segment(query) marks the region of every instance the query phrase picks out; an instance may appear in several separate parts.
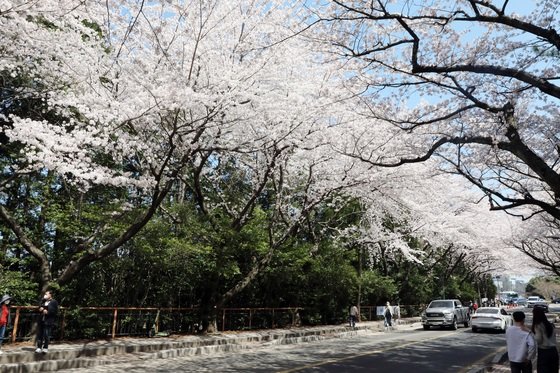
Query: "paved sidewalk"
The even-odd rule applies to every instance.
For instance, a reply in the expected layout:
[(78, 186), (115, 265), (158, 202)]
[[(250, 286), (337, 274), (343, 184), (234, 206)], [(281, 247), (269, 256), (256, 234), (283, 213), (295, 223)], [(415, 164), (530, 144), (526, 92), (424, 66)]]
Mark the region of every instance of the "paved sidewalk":
[[(0, 355), (0, 373), (19, 373), (56, 371), (65, 369), (84, 368), (127, 362), (132, 360), (166, 358), (186, 356), (213, 354), (219, 352), (234, 352), (254, 348), (265, 344), (269, 345), (299, 343), (323, 339), (342, 337), (365, 332), (376, 332), (383, 331), (383, 321), (361, 322), (353, 329), (346, 325), (290, 328), (253, 331), (216, 333), (209, 335), (193, 335), (150, 338), (121, 338), (113, 340), (99, 340), (83, 342), (52, 342), (47, 354), (35, 353), (35, 347), (28, 343), (3, 346), (4, 354)], [(420, 317), (401, 319), (398, 329), (419, 328)]]

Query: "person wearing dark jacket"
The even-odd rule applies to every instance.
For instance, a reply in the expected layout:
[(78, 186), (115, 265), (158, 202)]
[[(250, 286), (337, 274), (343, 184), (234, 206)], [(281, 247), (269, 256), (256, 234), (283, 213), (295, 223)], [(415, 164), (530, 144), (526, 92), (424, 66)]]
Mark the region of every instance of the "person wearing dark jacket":
[(39, 308), (39, 315), (37, 335), (37, 348), (35, 352), (40, 353), (47, 353), (52, 329), (53, 325), (55, 324), (58, 311), (58, 302), (54, 299), (51, 291), (46, 291)]

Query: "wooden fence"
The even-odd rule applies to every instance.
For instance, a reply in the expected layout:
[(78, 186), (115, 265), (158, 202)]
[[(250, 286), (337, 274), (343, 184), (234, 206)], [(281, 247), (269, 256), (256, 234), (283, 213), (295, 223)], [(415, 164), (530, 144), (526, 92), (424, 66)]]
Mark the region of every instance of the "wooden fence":
[[(181, 334), (190, 334), (197, 333), (201, 328), (198, 308), (119, 307), (60, 307), (57, 324), (53, 331), (53, 338), (61, 340), (114, 338), (128, 336), (144, 336), (149, 337), (158, 335)], [(262, 329), (267, 329), (299, 326), (301, 322), (301, 312), (306, 310), (302, 307), (284, 307), (282, 308), (224, 308), (218, 311), (217, 324), (218, 330), (224, 331)], [(12, 342), (29, 340), (33, 332), (33, 325), (39, 317), (36, 306), (12, 306), (10, 310), (13, 322), (8, 327), (7, 338)], [(376, 306), (361, 306), (361, 321), (370, 321), (379, 319), (376, 312)], [(420, 312), (420, 306), (400, 306), (401, 317), (419, 316)]]

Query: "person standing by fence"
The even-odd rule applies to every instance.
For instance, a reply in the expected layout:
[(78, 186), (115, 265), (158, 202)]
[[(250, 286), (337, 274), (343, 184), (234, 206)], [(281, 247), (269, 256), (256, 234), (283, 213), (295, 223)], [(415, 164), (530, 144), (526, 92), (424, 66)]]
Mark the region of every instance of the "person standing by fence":
[(401, 318), (400, 307), (401, 306), (397, 305), (392, 307), (393, 312), (392, 323), (394, 327), (398, 327), (400, 318)]
[(357, 307), (358, 306), (352, 305), (350, 308), (350, 313), (349, 317), (350, 327), (354, 328), (358, 319), (359, 315), (359, 311)]
[(47, 353), (53, 325), (55, 324), (58, 311), (58, 303), (53, 297), (52, 291), (46, 291), (39, 308), (39, 315), (37, 335), (37, 346), (36, 353)]
[(5, 331), (9, 322), (10, 315), (9, 310), (9, 304), (12, 298), (8, 295), (4, 295), (0, 300), (0, 354), (4, 353), (1, 349), (4, 338)]
[(387, 301), (385, 306), (384, 313), (384, 326), (386, 330), (389, 330), (393, 328), (393, 322), (392, 324), (393, 314), (393, 309), (389, 301)]

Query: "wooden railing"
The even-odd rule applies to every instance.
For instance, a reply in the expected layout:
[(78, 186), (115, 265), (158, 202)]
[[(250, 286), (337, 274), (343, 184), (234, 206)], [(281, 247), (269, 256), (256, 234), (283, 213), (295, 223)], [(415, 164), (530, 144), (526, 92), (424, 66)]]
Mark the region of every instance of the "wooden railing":
[[(58, 340), (115, 338), (126, 336), (147, 336), (177, 334), (190, 334), (197, 333), (201, 328), (198, 308), (128, 307), (60, 307), (57, 324), (53, 331), (53, 338)], [(237, 330), (266, 329), (299, 326), (301, 322), (301, 313), (306, 311), (301, 307), (263, 308), (250, 308), (224, 308), (219, 310), (217, 314), (217, 326), (220, 331)], [(33, 325), (39, 317), (36, 306), (12, 306), (10, 310), (13, 322), (8, 326), (7, 339), (13, 342), (27, 340), (31, 338), (33, 331)], [(371, 321), (379, 319), (377, 306), (361, 306), (361, 321)], [(400, 306), (401, 317), (419, 316), (420, 312), (420, 306), (404, 306)]]
[[(58, 339), (105, 338), (114, 338), (124, 336), (151, 336), (161, 333), (168, 333), (184, 334), (195, 333), (200, 329), (199, 308), (167, 308), (145, 307), (60, 307), (57, 324), (53, 331), (53, 338)], [(218, 314), (218, 329), (222, 331), (273, 328), (298, 325), (300, 307), (286, 307), (284, 308), (225, 308), (220, 310)], [(40, 317), (35, 306), (12, 306), (10, 312), (14, 315), (12, 325), (7, 326), (11, 331), (10, 341), (26, 340), (30, 338), (34, 322)], [(76, 335), (75, 330), (81, 331), (81, 335)]]

